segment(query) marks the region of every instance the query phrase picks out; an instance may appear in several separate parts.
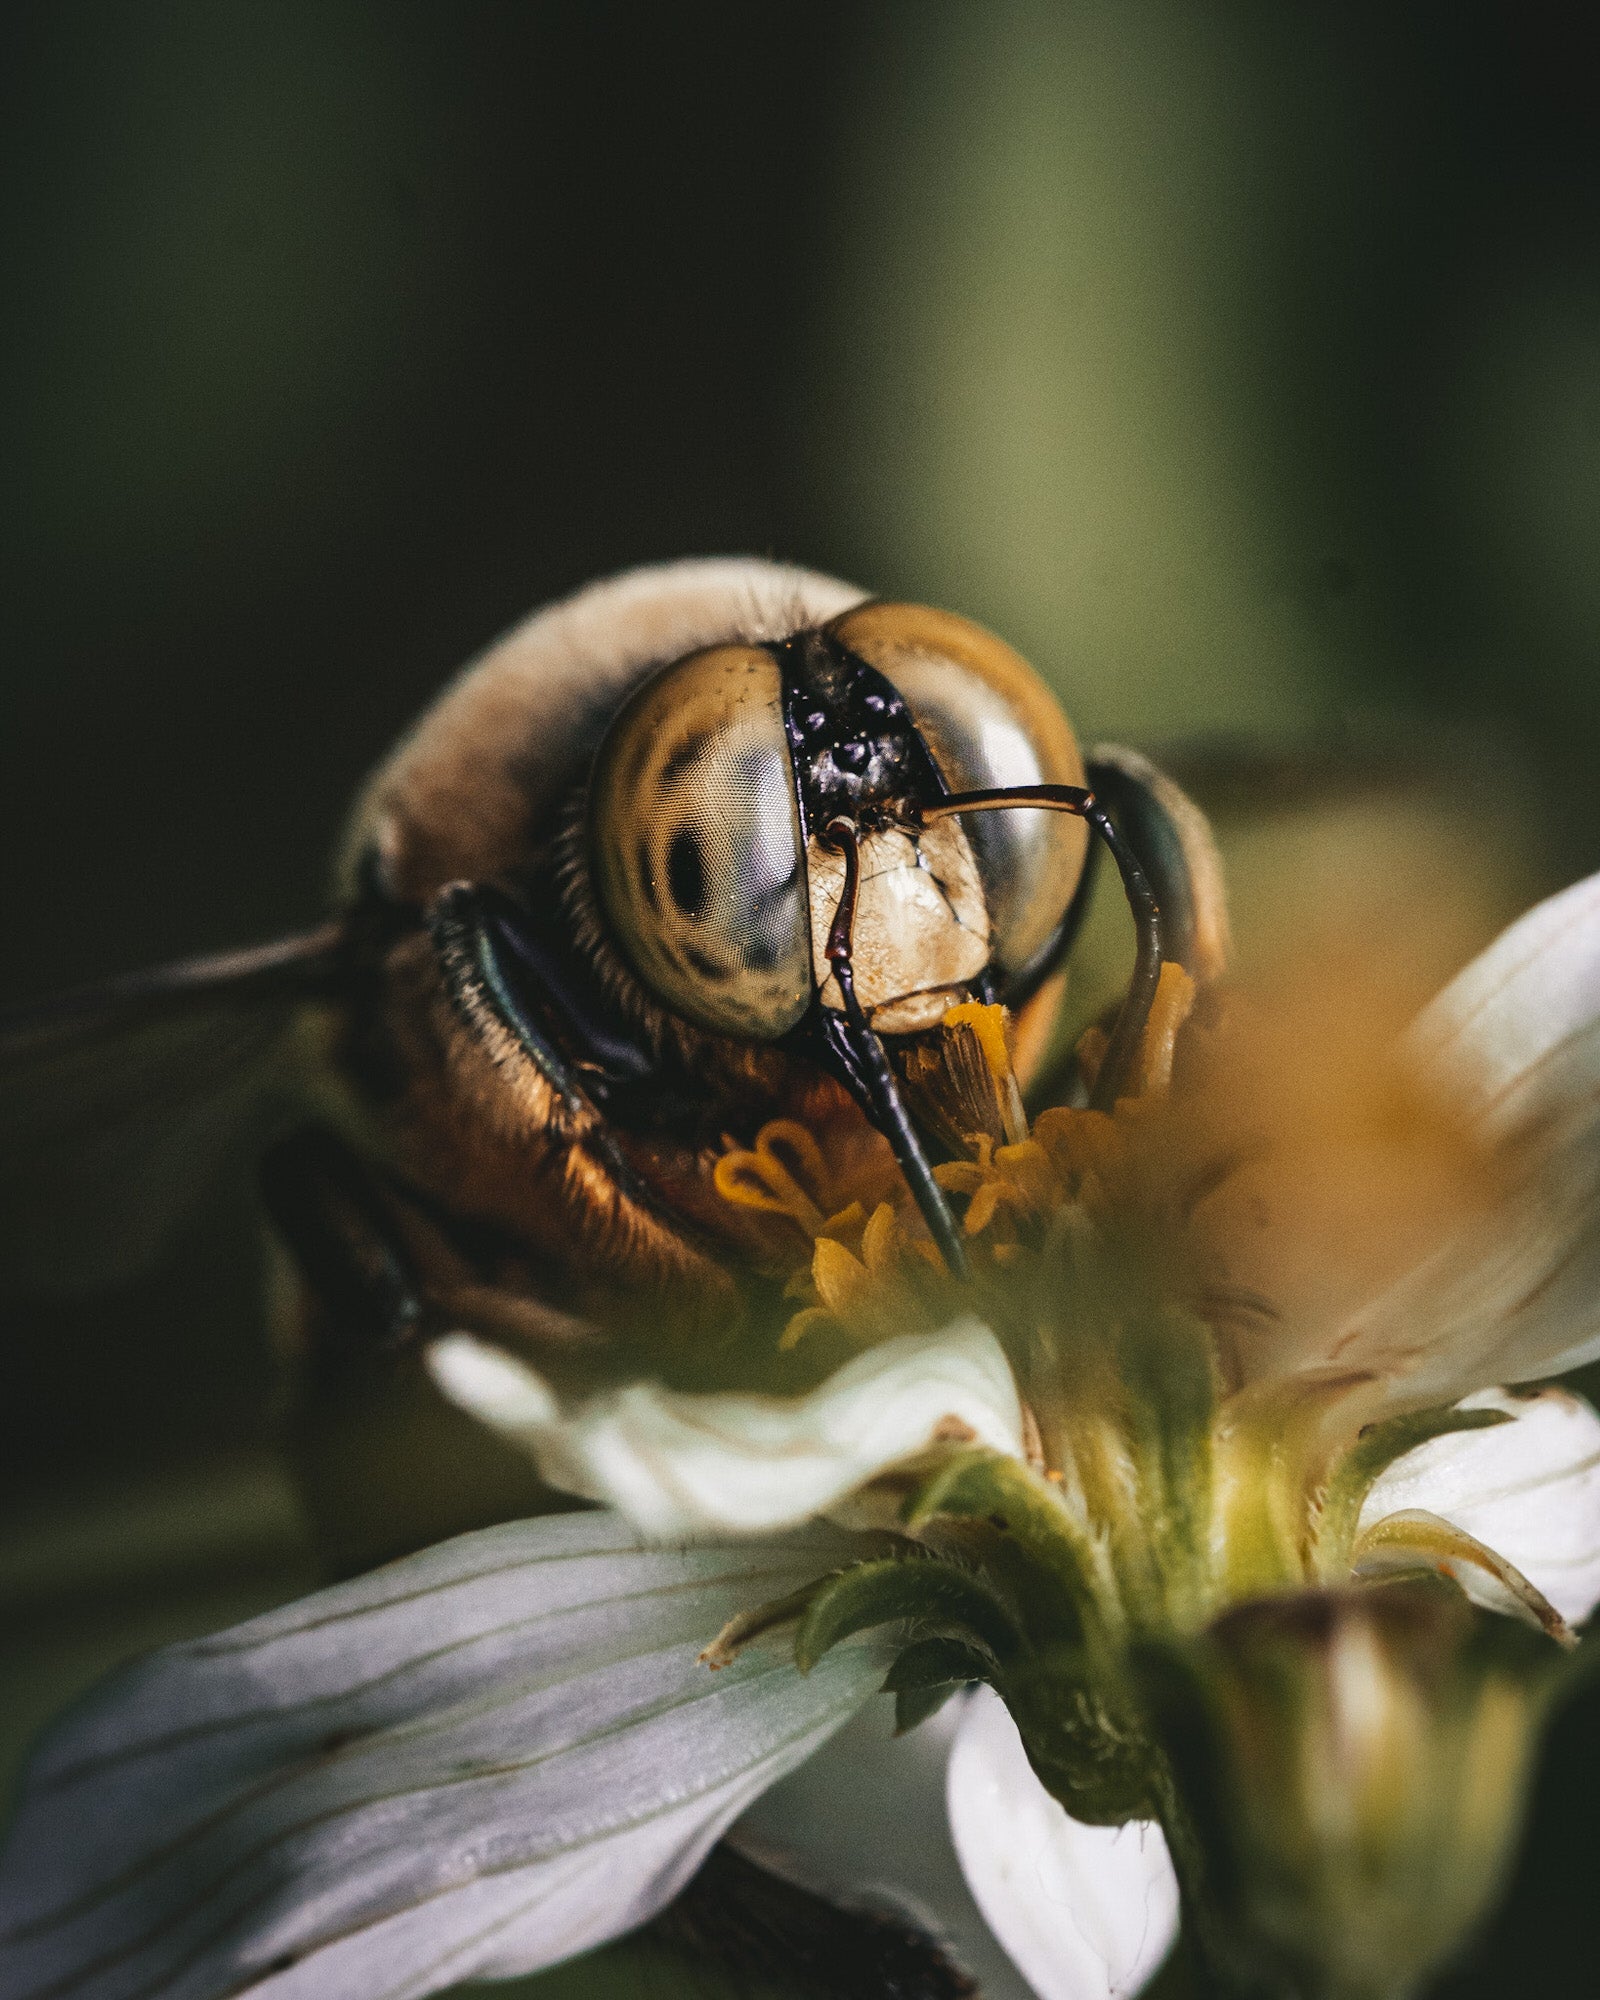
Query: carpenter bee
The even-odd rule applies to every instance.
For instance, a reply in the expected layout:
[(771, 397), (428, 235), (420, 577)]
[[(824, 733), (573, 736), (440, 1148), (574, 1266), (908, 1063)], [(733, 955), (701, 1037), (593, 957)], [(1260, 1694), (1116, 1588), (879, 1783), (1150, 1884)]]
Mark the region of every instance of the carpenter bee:
[(1140, 1033), (1163, 957), (1205, 958), (1208, 849), (1199, 817), (1173, 785), (1131, 752), (1102, 751), (1086, 770), (1066, 716), (1020, 655), (965, 617), (881, 601), (819, 574), (756, 560), (707, 560), (627, 572), (532, 615), (450, 683), (364, 786), (340, 850), (333, 918), (303, 936), (117, 979), (14, 1015), (0, 1040), (5, 1261), (30, 1287), (118, 1282), (153, 1260), (247, 1107), (273, 1105), (259, 1176), (269, 1218), (291, 1264), (303, 1346), (382, 1345), (449, 1324), (544, 1348), (637, 1302), (725, 1298), (731, 1269), (759, 1254), (759, 1222), (715, 1197), (710, 1176), (721, 1148), (778, 1116), (883, 1135), (946, 1262), (959, 1269), (963, 1246), (900, 1079), (906, 1052), (961, 1000), (1003, 1001), (1014, 1013), (1023, 1072), (1047, 1030), (1056, 972), (1085, 908), (1095, 836), (1114, 858), (1138, 926), (1135, 970), (1094, 1089), (1108, 1103)]
[[(880, 600), (821, 575), (756, 560), (715, 560), (635, 570), (537, 613), (459, 674), (371, 777), (356, 804), (338, 861), (333, 917), (301, 937), (135, 975), (28, 1009), (0, 1036), (0, 1253), (29, 1287), (117, 1283), (154, 1259), (241, 1122), (259, 1134), (260, 1191), (289, 1279), (278, 1309), (308, 1370), (330, 1379), (456, 1326), (550, 1357), (585, 1347), (621, 1318), (659, 1328), (727, 1309), (737, 1272), (761, 1264), (763, 1218), (715, 1194), (716, 1160), (777, 1117), (891, 1152), (941, 1257), (959, 1271), (963, 1240), (933, 1171), (941, 1146), (906, 1086), (907, 1060), (960, 1001), (1003, 1002), (1013, 1014), (1022, 1079), (1037, 1065), (1099, 847), (1110, 851), (1135, 919), (1137, 958), (1091, 1091), (1113, 1102), (1168, 955), (1206, 977), (1219, 951), (1215, 863), (1202, 821), (1177, 788), (1131, 751), (1103, 750), (1085, 764), (1062, 709), (1017, 652), (963, 616)], [(953, 1994), (968, 1989), (927, 1954), (895, 1990)], [(923, 1951), (917, 1939), (848, 1925), (887, 1963)], [(399, 1550), (346, 1539), (341, 1568)]]

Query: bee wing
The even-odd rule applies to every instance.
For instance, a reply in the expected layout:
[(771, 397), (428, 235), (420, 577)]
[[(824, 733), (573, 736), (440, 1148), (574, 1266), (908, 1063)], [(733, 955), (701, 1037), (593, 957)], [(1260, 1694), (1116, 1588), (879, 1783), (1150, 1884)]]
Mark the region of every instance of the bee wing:
[(336, 969), (340, 932), (333, 926), (309, 935), (142, 972), (36, 1004), (0, 1022), (0, 1282), (8, 1292), (84, 1292), (126, 1281), (155, 1260), (217, 1167), (252, 1102), (261, 1100), (294, 1006), (328, 986)]

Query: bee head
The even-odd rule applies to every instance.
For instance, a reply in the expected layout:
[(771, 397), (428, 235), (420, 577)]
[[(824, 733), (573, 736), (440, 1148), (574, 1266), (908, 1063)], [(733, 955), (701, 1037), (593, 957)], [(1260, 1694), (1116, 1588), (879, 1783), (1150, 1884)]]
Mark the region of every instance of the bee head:
[(771, 564), (681, 564), (616, 579), (536, 616), (459, 679), (368, 786), (348, 852), (372, 857), (379, 896), (430, 926), (442, 990), (466, 1029), (476, 1097), (506, 1120), (518, 1078), (551, 1120), (591, 1130), (596, 1113), (652, 1162), (666, 1145), (675, 1189), (694, 1180), (689, 1165), (743, 1105), (784, 1103), (832, 1077), (889, 1140), (953, 1268), (960, 1264), (949, 1211), (901, 1102), (886, 1042), (936, 1028), (954, 1002), (1025, 999), (1055, 959), (1086, 865), (1083, 769), (1068, 721), (1030, 666), (977, 624), (929, 607), (862, 600), (845, 585)]
[(779, 641), (706, 647), (666, 667), (639, 686), (611, 723), (595, 760), (584, 811), (585, 861), (605, 930), (643, 986), (666, 1009), (717, 1035), (773, 1043), (816, 1011), (843, 1008), (827, 945), (844, 886), (845, 861), (827, 834), (841, 820), (855, 832), (861, 860), (853, 939), (857, 995), (867, 1021), (881, 1035), (931, 1028), (951, 1004), (974, 995), (1008, 997), (1057, 934), (1083, 869), (1088, 830), (1077, 819), (1023, 809), (964, 825), (952, 817), (923, 824), (922, 813), (953, 792), (1046, 784), (1082, 785), (1082, 766), (1067, 720), (1025, 661), (972, 622), (924, 607), (871, 602)]

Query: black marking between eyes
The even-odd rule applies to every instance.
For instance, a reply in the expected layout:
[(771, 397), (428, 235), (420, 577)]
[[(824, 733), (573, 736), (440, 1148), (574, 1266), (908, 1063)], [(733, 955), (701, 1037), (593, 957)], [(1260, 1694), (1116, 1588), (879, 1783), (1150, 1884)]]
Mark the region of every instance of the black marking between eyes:
[(813, 838), (838, 814), (867, 831), (902, 823), (913, 802), (932, 803), (948, 789), (901, 696), (886, 677), (824, 629), (801, 632), (771, 649), (779, 663), (785, 729), (790, 748), (803, 832)]

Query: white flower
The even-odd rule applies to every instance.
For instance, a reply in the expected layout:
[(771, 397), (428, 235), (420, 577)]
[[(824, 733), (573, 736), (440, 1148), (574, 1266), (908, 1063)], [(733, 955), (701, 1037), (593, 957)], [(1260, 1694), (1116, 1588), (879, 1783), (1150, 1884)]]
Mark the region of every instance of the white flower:
[(969, 1319), (934, 1336), (893, 1339), (858, 1356), (806, 1397), (790, 1399), (744, 1394), (685, 1394), (643, 1382), (605, 1393), (565, 1413), (544, 1379), (524, 1363), (461, 1333), (434, 1342), (427, 1357), (437, 1383), (461, 1406), (529, 1451), (548, 1483), (617, 1508), (645, 1534), (661, 1539), (774, 1531), (833, 1511), (873, 1478), (951, 1435), (1022, 1457), (1022, 1415), (1016, 1384), (1001, 1345), (987, 1328)]
[[(873, 1480), (955, 1439), (1027, 1456), (1026, 1418), (999, 1342), (972, 1322), (870, 1349), (807, 1397), (689, 1396), (642, 1384), (567, 1409), (533, 1372), (460, 1335), (434, 1348), (434, 1375), (454, 1398), (528, 1448), (547, 1478), (604, 1504), (599, 1511), (513, 1524), (444, 1545), (216, 1638), (172, 1649), (125, 1673), (62, 1725), (37, 1756), (0, 1875), (0, 1991), (19, 2000), (403, 1999), (472, 1978), (535, 1970), (637, 1926), (674, 1897), (719, 1835), (848, 1898), (890, 1900), (930, 1927), (991, 1994), (1084, 2000), (1135, 1992), (1171, 1945), (1177, 1889), (1158, 1830), (1078, 1826), (1034, 1778), (1005, 1708), (986, 1691), (960, 1698), (902, 1740), (889, 1739), (878, 1693), (892, 1648), (858, 1635), (801, 1674), (782, 1630), (759, 1637), (718, 1673), (698, 1657), (723, 1622), (861, 1556), (861, 1535), (814, 1522), (847, 1510)], [(1506, 1167), (1506, 1197), (1354, 1308), (1297, 1332), (1277, 1372), (1363, 1370), (1401, 1411), (1462, 1401), (1502, 1423), (1432, 1438), (1397, 1458), (1366, 1492), (1353, 1545), (1358, 1571), (1431, 1561), (1498, 1608), (1580, 1622), (1600, 1599), (1600, 1418), (1565, 1391), (1511, 1397), (1493, 1385), (1547, 1377), (1600, 1351), (1600, 876), (1530, 913), (1445, 991), (1411, 1032), (1408, 1059), (1472, 1118)]]

